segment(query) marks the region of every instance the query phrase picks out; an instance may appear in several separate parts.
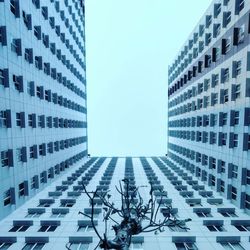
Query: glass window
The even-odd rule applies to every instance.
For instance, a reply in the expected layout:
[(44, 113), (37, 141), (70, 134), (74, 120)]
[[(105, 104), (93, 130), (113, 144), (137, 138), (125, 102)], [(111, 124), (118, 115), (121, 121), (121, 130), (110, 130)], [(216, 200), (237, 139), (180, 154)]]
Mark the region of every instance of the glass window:
[(21, 249), (24, 250), (41, 250), (45, 245), (45, 243), (28, 243)]

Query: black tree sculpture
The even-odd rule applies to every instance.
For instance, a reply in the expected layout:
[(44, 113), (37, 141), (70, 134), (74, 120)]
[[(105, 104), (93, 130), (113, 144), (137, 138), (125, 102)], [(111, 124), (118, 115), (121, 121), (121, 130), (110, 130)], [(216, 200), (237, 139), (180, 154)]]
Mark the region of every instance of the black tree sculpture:
[[(172, 206), (165, 203), (166, 193), (162, 190), (154, 190), (153, 186), (152, 184), (149, 192), (150, 198), (147, 203), (144, 203), (139, 191), (140, 187), (136, 187), (130, 184), (129, 179), (124, 179), (119, 182), (119, 187), (115, 187), (121, 198), (121, 208), (117, 208), (113, 202), (111, 202), (111, 196), (108, 191), (97, 190), (93, 192), (87, 191), (86, 186), (83, 186), (84, 192), (89, 198), (91, 209), (91, 213), (87, 214), (83, 212), (78, 213), (90, 218), (92, 226), (99, 239), (99, 242), (95, 249), (99, 247), (106, 250), (109, 249), (128, 250), (131, 243), (132, 236), (145, 232), (155, 232), (155, 234), (164, 231), (164, 227), (178, 227), (182, 229), (189, 229), (185, 224), (192, 219), (178, 220), (172, 213)], [(100, 234), (94, 222), (94, 215), (96, 200), (97, 199), (101, 200), (104, 212), (103, 219), (105, 223), (105, 231), (103, 236)], [(107, 239), (107, 223), (110, 219), (114, 224), (112, 227), (115, 233), (115, 237), (112, 239)], [(118, 222), (111, 216), (117, 215), (122, 219)], [(158, 215), (161, 210), (164, 217), (163, 219), (159, 219)], [(157, 198), (153, 193), (157, 191), (158, 193)], [(66, 245), (66, 248), (70, 250), (70, 245)], [(122, 187), (122, 182), (124, 182), (124, 187)]]

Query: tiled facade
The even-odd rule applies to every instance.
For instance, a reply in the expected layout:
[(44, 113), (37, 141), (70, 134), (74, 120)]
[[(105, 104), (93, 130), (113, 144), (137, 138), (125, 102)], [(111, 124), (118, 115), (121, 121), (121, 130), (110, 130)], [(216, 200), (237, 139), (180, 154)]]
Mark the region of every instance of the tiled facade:
[(53, 181), (60, 174), (80, 161), (84, 163), (87, 152), (87, 144), (85, 59), (84, 6), (82, 1), (24, 0), (0, 0), (0, 7), (0, 137), (0, 152), (1, 156), (0, 167), (0, 180), (1, 184), (0, 197), (0, 219), (24, 203), (31, 197)]
[[(246, 0), (214, 0), (169, 69), (169, 118), (168, 157), (112, 158), (87, 158), (87, 136), (85, 63), (84, 2), (76, 0), (26, 0), (0, 0), (0, 150), (1, 154), (0, 181), (0, 249), (20, 250), (55, 249), (65, 249), (68, 243), (72, 250), (95, 249), (98, 240), (88, 219), (78, 212), (90, 213), (89, 200), (83, 192), (83, 182), (89, 191), (97, 189), (109, 190), (114, 203), (119, 205), (120, 197), (115, 188), (123, 178), (129, 178), (134, 186), (141, 186), (140, 192), (145, 201), (149, 199), (150, 181), (156, 190), (161, 187), (168, 193), (163, 202), (172, 206), (172, 215), (180, 219), (193, 219), (187, 225), (191, 230), (186, 230), (174, 227), (158, 234), (146, 233), (135, 236), (132, 241), (131, 249), (148, 250), (171, 250), (250, 249), (250, 170), (249, 166), (250, 156), (250, 2)], [(99, 230), (103, 231), (102, 204), (97, 201), (95, 212), (95, 222)], [(110, 237), (114, 234), (109, 223)]]
[[(206, 250), (215, 249), (219, 250), (226, 249), (237, 249), (246, 250), (250, 248), (249, 236), (250, 224), (250, 217), (240, 209), (236, 207), (186, 170), (176, 165), (165, 157), (159, 157), (147, 158), (143, 157), (139, 158), (89, 158), (87, 162), (74, 167), (3, 220), (0, 224), (0, 250), (5, 243), (6, 248), (11, 250), (28, 249), (42, 249), (46, 250), (59, 249), (64, 249), (68, 242), (72, 250), (78, 249), (94, 249), (98, 242), (96, 235), (87, 218), (80, 214), (79, 211), (90, 212), (89, 200), (83, 192), (82, 182), (86, 185), (88, 191), (93, 191), (97, 188), (104, 190), (109, 190), (113, 201), (118, 207), (120, 203), (120, 197), (115, 188), (124, 177), (129, 178), (137, 186), (141, 186), (140, 193), (145, 201), (149, 199), (150, 180), (155, 188), (163, 187), (167, 194), (164, 202), (172, 205), (172, 214), (179, 219), (191, 218), (193, 220), (186, 225), (191, 229), (187, 231), (177, 227), (172, 229), (166, 228), (164, 232), (158, 234), (150, 233), (141, 234), (133, 238), (131, 249), (158, 250), (166, 250), (199, 249)], [(102, 205), (98, 204), (95, 210), (97, 227), (101, 233), (105, 226), (102, 217)], [(115, 233), (111, 230), (112, 220), (108, 226), (110, 230), (110, 238)]]
[(181, 166), (197, 177), (204, 183), (247, 213), (250, 213), (250, 90), (250, 2), (245, 0), (226, 0), (222, 1), (214, 1), (199, 22), (181, 50), (173, 63), (169, 68), (169, 86), (168, 90), (169, 98), (169, 122), (168, 155), (172, 162)]

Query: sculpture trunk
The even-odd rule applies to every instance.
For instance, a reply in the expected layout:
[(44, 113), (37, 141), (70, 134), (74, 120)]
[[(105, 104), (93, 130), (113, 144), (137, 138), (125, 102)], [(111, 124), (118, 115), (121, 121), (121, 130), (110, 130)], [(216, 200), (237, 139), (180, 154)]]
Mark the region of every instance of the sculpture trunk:
[(107, 249), (125, 250), (129, 250), (129, 248), (131, 240), (131, 235), (130, 231), (129, 226), (127, 227), (126, 225), (126, 227), (115, 229), (116, 235), (116, 237), (112, 240), (108, 240), (99, 246), (102, 248)]

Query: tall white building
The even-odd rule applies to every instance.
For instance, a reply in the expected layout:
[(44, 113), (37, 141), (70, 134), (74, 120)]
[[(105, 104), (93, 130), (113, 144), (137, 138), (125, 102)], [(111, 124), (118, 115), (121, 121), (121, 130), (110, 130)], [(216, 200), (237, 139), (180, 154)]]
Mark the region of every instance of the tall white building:
[[(155, 188), (162, 188), (168, 193), (164, 201), (173, 207), (172, 213), (179, 219), (193, 219), (186, 224), (191, 230), (181, 229), (177, 227), (167, 228), (160, 234), (146, 233), (135, 236), (132, 241), (131, 249), (158, 250), (171, 250), (250, 249), (250, 219), (249, 214), (250, 190), (250, 144), (249, 140), (250, 128), (250, 2), (246, 0), (214, 0), (192, 33), (169, 69), (169, 133), (167, 157), (137, 158), (128, 157), (124, 158), (87, 157), (86, 90), (85, 86), (84, 1), (70, 0), (59, 1), (39, 0), (26, 1), (16, 0), (0, 0), (0, 141), (1, 160), (0, 177), (0, 249), (21, 250), (44, 250), (65, 249), (67, 243), (72, 250), (94, 249), (99, 242), (88, 219), (78, 212), (90, 213), (89, 200), (83, 192), (83, 182), (89, 191), (97, 189), (109, 190), (115, 204), (119, 204), (120, 197), (115, 188), (124, 177), (129, 177), (136, 186), (142, 186), (139, 191), (146, 202), (149, 197), (149, 182), (153, 182)], [(104, 228), (102, 204), (97, 203), (95, 214), (95, 223), (101, 232)], [(114, 234), (109, 223), (110, 238)]]
[(85, 62), (84, 6), (82, 1), (64, 1), (34, 0), (30, 1), (12, 0), (0, 0), (0, 7), (0, 150), (1, 157), (0, 166), (0, 181), (1, 185), (0, 196), (0, 219), (16, 209), (30, 198), (52, 182), (60, 175), (76, 164), (87, 155), (86, 109)]
[[(134, 178), (136, 186), (148, 186), (140, 188), (140, 193), (145, 201), (149, 198), (149, 180), (154, 183), (154, 187), (161, 187), (168, 192), (164, 202), (173, 206), (173, 214), (179, 219), (191, 218), (193, 220), (186, 225), (191, 229), (187, 231), (176, 227), (170, 229), (165, 227), (165, 232), (156, 235), (152, 233), (146, 233), (133, 237), (131, 249), (158, 250), (170, 249), (168, 250), (197, 249), (207, 250), (214, 249), (250, 249), (250, 244), (249, 240), (250, 220), (249, 216), (215, 191), (199, 180), (186, 170), (172, 163), (165, 157), (143, 158), (91, 158), (85, 163), (81, 162), (51, 184), (11, 214), (2, 220), (0, 224), (0, 248), (14, 250), (25, 249), (42, 249), (46, 250), (59, 249), (66, 249), (65, 245), (69, 243), (71, 249), (94, 249), (98, 242), (97, 238), (88, 218), (81, 215), (79, 211), (87, 213), (91, 212), (89, 201), (86, 195), (82, 193), (83, 189), (82, 182), (87, 186), (87, 190), (94, 191), (97, 187), (104, 190), (109, 189), (115, 204), (119, 205), (120, 197), (115, 188), (124, 177)], [(102, 205), (95, 207), (95, 217), (98, 230), (103, 231), (104, 227)], [(110, 238), (114, 234), (111, 229), (112, 221), (108, 224)]]
[(169, 87), (168, 91), (169, 97), (169, 124), (168, 155), (172, 162), (179, 165), (184, 169), (189, 170), (192, 174), (240, 208), (244, 209), (246, 213), (250, 213), (250, 15), (250, 1), (244, 0), (225, 0), (223, 1), (214, 1), (193, 31), (169, 68)]

